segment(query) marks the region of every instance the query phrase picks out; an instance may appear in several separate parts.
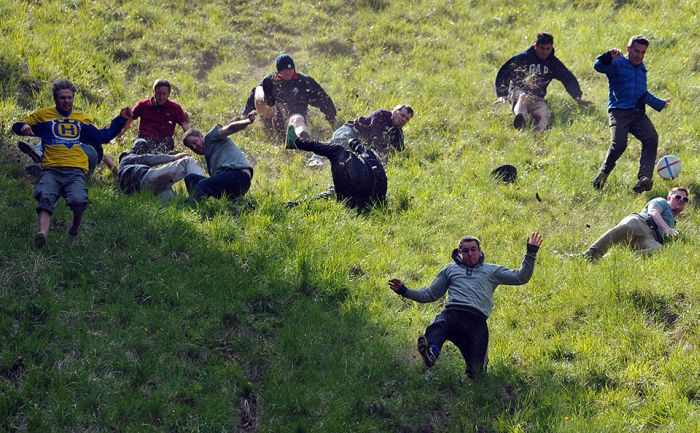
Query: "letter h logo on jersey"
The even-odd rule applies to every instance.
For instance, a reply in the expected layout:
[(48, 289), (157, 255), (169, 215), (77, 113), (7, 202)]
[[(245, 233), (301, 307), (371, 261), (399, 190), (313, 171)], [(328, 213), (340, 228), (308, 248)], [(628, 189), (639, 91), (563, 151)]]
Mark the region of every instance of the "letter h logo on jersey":
[(60, 119), (53, 122), (53, 133), (55, 137), (66, 139), (77, 139), (80, 134), (80, 127), (78, 122), (74, 120), (70, 119)]

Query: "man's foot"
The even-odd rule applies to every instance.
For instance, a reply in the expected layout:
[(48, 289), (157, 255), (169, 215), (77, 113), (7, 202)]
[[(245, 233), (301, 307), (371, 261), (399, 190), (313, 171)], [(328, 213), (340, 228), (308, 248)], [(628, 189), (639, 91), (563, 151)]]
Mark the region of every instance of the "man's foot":
[(597, 175), (593, 181), (592, 182), (594, 189), (598, 190), (602, 190), (609, 174), (602, 171), (599, 171)]
[(41, 171), (41, 166), (37, 165), (30, 165), (25, 167), (25, 171), (31, 176), (38, 179), (40, 177)]
[(41, 155), (39, 155), (31, 145), (23, 141), (19, 141), (18, 143), (18, 147), (20, 151), (28, 156), (36, 163), (41, 163)]
[(46, 246), (47, 240), (47, 235), (41, 232), (37, 232), (35, 235), (34, 240), (34, 244), (36, 248), (40, 249)]
[(423, 359), (425, 366), (429, 368), (433, 366), (436, 362), (436, 358), (425, 336), (421, 334), (417, 341), (417, 348), (420, 354)]
[(643, 176), (638, 179), (638, 181), (634, 187), (633, 186), (633, 191), (636, 193), (640, 193), (651, 190), (653, 184), (653, 180), (645, 176)]
[(297, 149), (296, 143), (297, 137), (294, 126), (293, 125), (289, 125), (287, 129), (286, 142), (286, 149)]
[(525, 125), (525, 117), (524, 115), (519, 113), (520, 114), (516, 114), (513, 123), (514, 128), (517, 129), (522, 129)]

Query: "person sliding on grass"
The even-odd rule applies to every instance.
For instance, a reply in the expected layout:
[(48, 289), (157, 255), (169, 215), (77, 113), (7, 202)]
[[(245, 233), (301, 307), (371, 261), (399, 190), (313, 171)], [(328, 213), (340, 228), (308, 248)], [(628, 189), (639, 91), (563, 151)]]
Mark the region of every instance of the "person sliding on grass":
[(138, 154), (125, 152), (119, 157), (118, 176), (120, 189), (128, 194), (141, 190), (150, 190), (162, 200), (170, 200), (176, 193), (172, 188), (175, 183), (183, 179), (189, 174), (202, 175), (204, 174), (197, 161), (185, 152), (173, 155), (165, 154)]
[(250, 187), (254, 169), (239, 147), (228, 136), (242, 130), (255, 121), (256, 111), (251, 111), (246, 118), (234, 121), (225, 126), (217, 125), (204, 135), (196, 129), (190, 129), (183, 135), (183, 144), (197, 154), (204, 155), (210, 177), (192, 173), (186, 175), (184, 179), (188, 191), (193, 199), (200, 199), (208, 197), (219, 197), (226, 196), (233, 199), (243, 196)]
[(261, 118), (264, 128), (274, 140), (284, 139), (284, 134), (288, 125), (293, 125), (296, 129), (297, 135), (307, 140), (311, 138), (309, 134), (307, 118), (309, 105), (316, 107), (322, 112), (332, 128), (336, 128), (336, 118), (337, 110), (332, 100), (323, 88), (312, 77), (297, 72), (292, 57), (287, 54), (280, 54), (276, 59), (276, 68), (277, 72), (266, 75), (257, 86), (252, 89), (242, 112), (243, 117), (255, 109)]
[(536, 122), (536, 130), (540, 132), (549, 127), (551, 112), (544, 98), (551, 80), (556, 79), (563, 83), (567, 91), (580, 106), (590, 106), (591, 102), (581, 99), (582, 92), (576, 78), (555, 55), (553, 46), (554, 38), (550, 33), (542, 32), (537, 35), (536, 43), (526, 50), (517, 54), (507, 61), (499, 70), (495, 82), (495, 87), (499, 102), (509, 102), (515, 115), (513, 124), (516, 129), (522, 129), (527, 124), (527, 116), (531, 115)]
[(627, 244), (642, 254), (649, 254), (662, 248), (665, 240), (674, 239), (678, 234), (675, 228), (675, 219), (684, 209), (689, 200), (688, 189), (684, 187), (674, 187), (669, 192), (666, 198), (658, 197), (649, 201), (640, 213), (631, 214), (622, 219), (616, 226), (609, 230), (591, 245), (581, 256), (593, 261), (602, 257), (613, 244)]
[(289, 125), (287, 132), (287, 148), (310, 151), (329, 159), (331, 163), (331, 170), (333, 181), (333, 190), (339, 200), (344, 201), (351, 207), (363, 210), (375, 203), (380, 203), (385, 200), (387, 189), (387, 180), (384, 168), (381, 162), (374, 152), (363, 145), (356, 139), (351, 139), (348, 145), (350, 150), (345, 149), (345, 145), (303, 140), (296, 135), (294, 125)]
[(445, 266), (429, 287), (413, 290), (406, 287), (402, 280), (395, 278), (389, 279), (389, 287), (399, 295), (421, 303), (434, 302), (448, 293), (445, 309), (438, 315), (418, 339), (417, 348), (426, 366), (431, 367), (435, 364), (445, 341), (452, 341), (459, 349), (466, 363), (466, 374), (471, 378), (486, 370), (487, 364), (488, 333), (487, 320), (492, 311), (494, 291), (499, 284), (514, 285), (522, 285), (529, 281), (533, 273), (537, 252), (542, 242), (542, 236), (535, 231), (528, 239), (525, 257), (519, 269), (509, 269), (499, 265), (483, 263), (485, 258), (480, 246), (480, 242), (476, 237), (466, 236), (461, 239), (457, 248), (452, 253), (452, 262)]
[(22, 121), (14, 123), (12, 129), (16, 134), (40, 137), (42, 150), (40, 175), (35, 191), (38, 230), (34, 238), (35, 247), (41, 248), (46, 245), (51, 219), (55, 204), (60, 195), (64, 197), (73, 214), (73, 222), (68, 234), (74, 239), (78, 234), (84, 211), (88, 204), (88, 193), (85, 180), (89, 167), (89, 158), (92, 153), (98, 161), (96, 148), (101, 151), (101, 145), (115, 138), (132, 115), (130, 108), (126, 107), (121, 110), (120, 115), (114, 118), (108, 128), (100, 129), (96, 128), (88, 117), (81, 113), (73, 111), (73, 100), (77, 87), (69, 80), (61, 79), (53, 82), (52, 89), (56, 107), (44, 108), (38, 110)]
[[(347, 146), (351, 139), (359, 139), (361, 143), (374, 151), (385, 164), (389, 153), (404, 150), (404, 142), (403, 127), (412, 119), (414, 112), (411, 106), (404, 104), (399, 104), (390, 111), (386, 109), (378, 109), (366, 116), (361, 116), (347, 122), (335, 131), (331, 140), (333, 144), (339, 144)], [(323, 159), (314, 154), (309, 162), (310, 167), (323, 164)]]

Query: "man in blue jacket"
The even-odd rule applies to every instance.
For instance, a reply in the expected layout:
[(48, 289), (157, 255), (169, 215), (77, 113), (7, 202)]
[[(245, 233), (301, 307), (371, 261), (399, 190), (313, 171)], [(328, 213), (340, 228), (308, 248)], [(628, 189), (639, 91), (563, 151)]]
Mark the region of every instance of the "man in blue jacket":
[(668, 106), (670, 99), (664, 100), (660, 99), (647, 90), (647, 69), (643, 61), (649, 42), (644, 36), (639, 35), (631, 37), (627, 48), (627, 56), (623, 56), (622, 50), (614, 48), (597, 57), (594, 63), (594, 70), (606, 74), (609, 84), (608, 114), (612, 139), (604, 162), (593, 182), (594, 188), (599, 190), (603, 188), (609, 174), (615, 166), (616, 162), (627, 147), (628, 133), (634, 135), (642, 144), (639, 170), (633, 192), (638, 193), (650, 190), (653, 183), (652, 178), (658, 143), (658, 135), (652, 123), (645, 112), (645, 106), (649, 105), (657, 111), (661, 111)]
[(495, 81), (495, 87), (499, 102), (509, 101), (515, 116), (513, 124), (516, 129), (523, 128), (527, 122), (528, 114), (537, 122), (536, 131), (544, 131), (549, 125), (551, 112), (545, 100), (547, 88), (552, 79), (556, 79), (562, 82), (568, 92), (580, 106), (587, 106), (591, 103), (582, 99), (582, 92), (576, 78), (555, 55), (553, 45), (554, 38), (550, 33), (542, 32), (537, 35), (536, 43), (526, 50), (517, 54), (510, 59), (500, 68)]
[(525, 256), (519, 269), (509, 269), (499, 265), (484, 263), (484, 256), (478, 239), (472, 236), (462, 237), (457, 248), (452, 253), (452, 262), (445, 266), (429, 287), (413, 290), (406, 287), (402, 280), (395, 278), (389, 279), (389, 285), (392, 290), (403, 297), (422, 303), (433, 302), (448, 294), (444, 309), (427, 328), (425, 334), (418, 338), (417, 347), (427, 367), (433, 367), (446, 340), (452, 341), (459, 349), (467, 365), (466, 374), (473, 379), (477, 373), (485, 371), (487, 363), (488, 329), (486, 321), (491, 313), (493, 305), (493, 294), (498, 284), (521, 285), (527, 283), (533, 274), (536, 256), (543, 239), (539, 232), (534, 232), (528, 239)]

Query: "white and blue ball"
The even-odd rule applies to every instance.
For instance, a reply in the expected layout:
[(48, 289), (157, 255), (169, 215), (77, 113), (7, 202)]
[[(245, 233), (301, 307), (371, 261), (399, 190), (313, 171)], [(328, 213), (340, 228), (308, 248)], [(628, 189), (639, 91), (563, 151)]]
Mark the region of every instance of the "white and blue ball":
[(656, 169), (659, 176), (664, 179), (673, 179), (677, 178), (682, 169), (682, 165), (680, 159), (673, 155), (668, 155), (661, 157), (657, 164)]

